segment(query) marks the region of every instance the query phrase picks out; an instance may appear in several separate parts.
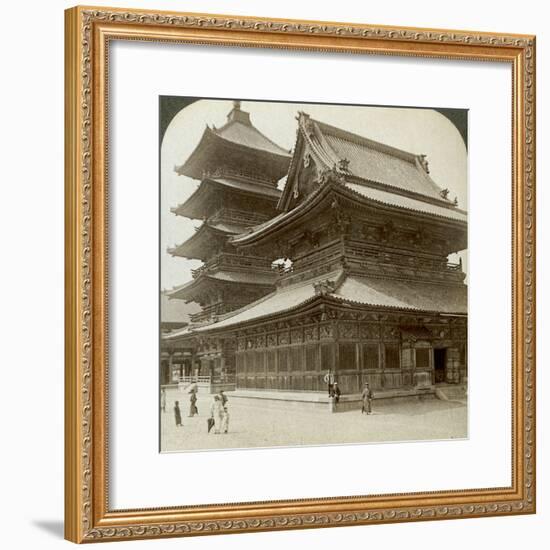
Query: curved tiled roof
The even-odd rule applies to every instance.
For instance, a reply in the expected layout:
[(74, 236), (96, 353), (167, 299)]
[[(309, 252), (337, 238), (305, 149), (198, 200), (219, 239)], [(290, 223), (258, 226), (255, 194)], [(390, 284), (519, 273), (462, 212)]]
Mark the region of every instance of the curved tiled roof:
[(229, 113), (227, 123), (218, 129), (206, 126), (200, 141), (188, 158), (182, 165), (174, 167), (176, 172), (200, 180), (205, 172), (215, 171), (219, 168), (218, 164), (228, 153), (232, 154), (240, 152), (253, 158), (252, 163), (257, 172), (261, 172), (268, 182), (275, 183), (287, 172), (290, 159), (290, 152), (284, 149), (265, 136), (251, 123), (249, 113), (240, 110), (240, 105), (235, 105), (234, 109)]
[(366, 277), (350, 275), (335, 292), (333, 296), (349, 303), (353, 303), (378, 307), (386, 307), (403, 310), (413, 310), (418, 311), (461, 314), (467, 314), (467, 286), (463, 284), (447, 284), (385, 278)]
[(460, 209), (424, 201), (404, 195), (398, 194), (361, 184), (350, 183), (346, 182), (345, 187), (369, 199), (388, 205), (408, 210), (435, 215), (434, 216), (467, 222), (467, 213)]
[(232, 224), (222, 221), (215, 222), (205, 221), (195, 232), (192, 236), (182, 243), (172, 248), (168, 248), (168, 253), (174, 256), (186, 257), (192, 259), (203, 259), (207, 256), (206, 245), (214, 236), (219, 235), (227, 237), (241, 233), (245, 231), (245, 226)]
[(229, 314), (223, 319), (206, 327), (201, 327), (201, 330), (224, 328), (224, 327), (242, 323), (289, 311), (301, 306), (315, 297), (315, 291), (313, 283), (321, 280), (332, 279), (337, 279), (341, 276), (342, 270), (337, 271), (286, 287), (280, 287), (275, 291), (244, 307)]
[(263, 184), (234, 177), (211, 177), (203, 180), (198, 187), (185, 202), (171, 209), (174, 214), (195, 219), (200, 219), (208, 217), (209, 213), (217, 207), (212, 205), (213, 199), (218, 193), (224, 189), (247, 195), (252, 195), (260, 199), (276, 202), (281, 195), (281, 191), (274, 187)]
[(467, 213), (451, 205), (447, 206), (427, 201), (423, 201), (413, 197), (372, 187), (365, 184), (351, 183), (346, 181), (342, 184), (328, 183), (315, 189), (308, 198), (297, 205), (294, 209), (281, 213), (267, 221), (251, 228), (245, 232), (234, 236), (230, 241), (236, 245), (246, 245), (281, 226), (285, 225), (298, 218), (306, 211), (312, 208), (319, 201), (321, 196), (326, 195), (332, 188), (335, 193), (344, 193), (359, 200), (381, 204), (403, 211), (419, 213), (434, 217), (462, 223), (467, 223)]
[(213, 132), (224, 139), (240, 145), (243, 145), (250, 148), (265, 151), (274, 154), (289, 157), (290, 153), (275, 143), (257, 129), (248, 119), (248, 122), (237, 120), (230, 121), (219, 129), (213, 129)]
[(346, 275), (340, 270), (286, 287), (279, 288), (274, 292), (265, 296), (257, 301), (229, 314), (222, 320), (197, 329), (197, 331), (208, 331), (228, 328), (238, 325), (259, 321), (276, 315), (294, 311), (312, 302), (317, 297), (313, 283), (328, 279), (337, 281), (336, 289), (331, 293), (325, 295), (329, 298), (344, 303), (399, 310), (462, 315), (467, 314), (467, 286), (463, 284), (434, 283), (419, 281)]
[(203, 272), (196, 278), (188, 282), (174, 288), (166, 293), (170, 298), (186, 299), (185, 296), (190, 296), (190, 292), (194, 291), (209, 281), (216, 281), (224, 283), (246, 284), (268, 287), (274, 285), (276, 276), (275, 274), (265, 273), (247, 273), (243, 271), (231, 271), (221, 270), (210, 273), (208, 272)]
[(312, 120), (328, 145), (339, 159), (344, 159), (349, 162), (347, 169), (349, 173), (367, 181), (376, 182), (433, 198), (438, 200), (442, 199), (441, 193), (442, 189), (431, 179), (420, 163), (421, 157), (344, 130), (321, 122)]

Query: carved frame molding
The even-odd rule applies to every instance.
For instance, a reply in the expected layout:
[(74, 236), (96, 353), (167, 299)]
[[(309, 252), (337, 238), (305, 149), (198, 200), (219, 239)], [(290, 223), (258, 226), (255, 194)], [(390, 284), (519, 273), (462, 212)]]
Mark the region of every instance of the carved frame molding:
[[(303, 21), (106, 8), (76, 7), (66, 11), (66, 423), (66, 539), (83, 542), (258, 531), (535, 513), (535, 40), (534, 36)], [(513, 393), (512, 454), (513, 482), (511, 487), (404, 494), (362, 496), (121, 511), (108, 510), (107, 409), (107, 266), (107, 118), (108, 46), (111, 39), (347, 52), (352, 53), (509, 62), (512, 70), (513, 99), (512, 103), (513, 269)]]

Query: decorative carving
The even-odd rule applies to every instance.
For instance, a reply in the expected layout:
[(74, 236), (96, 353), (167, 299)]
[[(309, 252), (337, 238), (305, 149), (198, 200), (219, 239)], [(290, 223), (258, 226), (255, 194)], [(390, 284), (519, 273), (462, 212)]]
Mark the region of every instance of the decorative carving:
[(340, 234), (344, 235), (350, 233), (351, 224), (352, 220), (350, 215), (346, 212), (344, 210), (337, 199), (334, 199), (331, 204), (332, 214), (331, 219), (331, 223), (329, 226), (329, 235)]
[(307, 243), (310, 247), (314, 248), (318, 248), (319, 246), (319, 235), (311, 232), (312, 231), (305, 231), (302, 237), (302, 240)]
[(309, 326), (304, 329), (304, 339), (306, 342), (313, 341), (318, 339), (318, 336), (317, 327), (313, 326)]
[(467, 328), (465, 327), (454, 327), (452, 331), (452, 339), (455, 340), (465, 340), (467, 337)]
[(380, 330), (378, 325), (370, 324), (359, 324), (359, 337), (362, 339), (379, 339), (380, 334)]
[(387, 242), (392, 238), (395, 233), (395, 227), (393, 222), (390, 220), (383, 225), (379, 227), (378, 231), (379, 233), (379, 237), (382, 242)]
[(327, 279), (326, 280), (317, 282), (313, 284), (314, 290), (316, 296), (324, 296), (330, 294), (334, 292), (336, 287), (335, 281)]
[(344, 158), (338, 161), (338, 163), (337, 167), (339, 171), (345, 172), (349, 172), (349, 166), (350, 162), (348, 159)]
[[(258, 531), (273, 529), (295, 528), (316, 526), (320, 527), (403, 522), (405, 520), (415, 521), (423, 519), (447, 519), (485, 515), (507, 515), (529, 510), (533, 505), (533, 498), (524, 501), (505, 501), (493, 504), (459, 504), (451, 506), (430, 505), (426, 506), (401, 508), (398, 512), (393, 508), (362, 512), (348, 511), (337, 513), (317, 513), (265, 516), (254, 518), (245, 517), (237, 520), (226, 520), (190, 521), (171, 524), (144, 524), (139, 526), (95, 528), (86, 533), (86, 540), (107, 540), (126, 539), (130, 537), (141, 538), (153, 538), (161, 536), (188, 535), (214, 533), (232, 533)], [(350, 499), (350, 504), (354, 504), (356, 499)], [(332, 500), (327, 498), (327, 504)]]
[(423, 155), (419, 155), (419, 162), (424, 171), (428, 174), (430, 173), (429, 170), (428, 163), (426, 155), (422, 154)]
[(441, 326), (437, 327), (433, 327), (431, 330), (434, 338), (439, 339), (449, 339), (450, 337), (450, 328), (448, 327), (444, 327)]
[(330, 324), (321, 324), (319, 328), (319, 335), (321, 339), (326, 338), (332, 338), (333, 336), (333, 326)]
[(255, 347), (258, 348), (264, 348), (266, 344), (266, 339), (264, 334), (257, 336), (255, 340)]
[(421, 228), (413, 234), (413, 243), (418, 246), (425, 246), (429, 240), (429, 238), (424, 228)]
[(279, 333), (278, 337), (279, 341), (279, 345), (286, 345), (290, 343), (289, 333), (287, 331)]
[(357, 338), (357, 325), (354, 323), (339, 323), (339, 337), (347, 339)]
[(389, 340), (395, 339), (399, 338), (400, 334), (400, 332), (398, 328), (394, 326), (383, 325), (382, 330), (382, 335), (384, 339)]
[(340, 172), (336, 166), (332, 168), (327, 168), (322, 171), (318, 176), (317, 183), (322, 186), (330, 183), (334, 183), (342, 185), (346, 182), (344, 175)]

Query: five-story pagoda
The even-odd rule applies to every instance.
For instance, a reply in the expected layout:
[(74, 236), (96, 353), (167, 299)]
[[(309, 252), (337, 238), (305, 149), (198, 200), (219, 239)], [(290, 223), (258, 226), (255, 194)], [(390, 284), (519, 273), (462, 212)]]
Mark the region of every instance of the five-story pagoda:
[(277, 187), (278, 181), (287, 173), (290, 160), (289, 152), (280, 147), (264, 135), (252, 124), (249, 113), (241, 109), (240, 101), (235, 101), (225, 123), (221, 128), (206, 127), (199, 143), (186, 161), (175, 169), (177, 173), (200, 181), (200, 185), (187, 201), (172, 209), (173, 214), (204, 221), (192, 237), (168, 251), (171, 255), (204, 261), (203, 265), (192, 272), (193, 280), (168, 292), (170, 298), (196, 302), (203, 308), (191, 317), (191, 325), (180, 334), (173, 335), (163, 346), (164, 353), (171, 353), (184, 347), (190, 357), (184, 371), (187, 376), (199, 374), (213, 378), (230, 379), (234, 368), (231, 350), (221, 346), (203, 345), (203, 341), (194, 335), (194, 328), (214, 322), (221, 316), (254, 301), (273, 290), (276, 276), (271, 265), (272, 260), (267, 256), (252, 254), (236, 249), (229, 241), (230, 237), (243, 233), (250, 227), (263, 223), (274, 216), (281, 192)]

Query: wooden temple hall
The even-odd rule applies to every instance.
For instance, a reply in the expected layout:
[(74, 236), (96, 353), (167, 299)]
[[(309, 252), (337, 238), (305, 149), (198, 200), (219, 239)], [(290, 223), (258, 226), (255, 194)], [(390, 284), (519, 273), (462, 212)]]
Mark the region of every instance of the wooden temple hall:
[(172, 255), (203, 260), (203, 266), (193, 272), (192, 281), (169, 291), (169, 299), (198, 303), (202, 308), (185, 328), (162, 334), (161, 361), (165, 370), (178, 369), (190, 378), (199, 376), (213, 387), (268, 393), (290, 391), (326, 392), (325, 375), (330, 369), (344, 395), (359, 394), (367, 381), (374, 391), (434, 391), (438, 384), (465, 384), (467, 379), (467, 288), (461, 264), (448, 263), (448, 255), (467, 249), (467, 214), (430, 178), (427, 157), (406, 152), (324, 123), (300, 112), (297, 117), (297, 140), (291, 154), (258, 131), (239, 102), (235, 102), (225, 125), (218, 129), (206, 128), (198, 146), (176, 171), (201, 182), (187, 202), (172, 209), (174, 214), (204, 221), (192, 237), (169, 251)]

